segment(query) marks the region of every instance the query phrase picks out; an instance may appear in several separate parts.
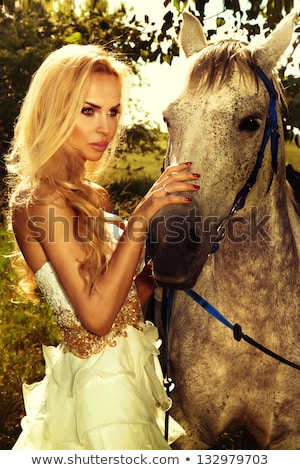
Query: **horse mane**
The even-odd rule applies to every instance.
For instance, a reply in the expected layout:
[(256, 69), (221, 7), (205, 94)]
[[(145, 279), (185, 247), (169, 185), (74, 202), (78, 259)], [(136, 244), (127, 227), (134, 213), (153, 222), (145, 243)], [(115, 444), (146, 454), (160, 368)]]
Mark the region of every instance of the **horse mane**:
[[(243, 41), (232, 39), (225, 39), (217, 42), (208, 44), (205, 48), (200, 51), (193, 66), (189, 76), (188, 84), (191, 90), (196, 93), (203, 88), (210, 90), (217, 87), (220, 88), (226, 85), (232, 77), (236, 67), (240, 73), (241, 77), (249, 76), (249, 70), (258, 87), (259, 85), (259, 79), (257, 73), (258, 66), (254, 51), (248, 47), (248, 43)], [(272, 74), (274, 85), (282, 101), (284, 101), (283, 93), (281, 84), (277, 77), (277, 73), (273, 70)]]

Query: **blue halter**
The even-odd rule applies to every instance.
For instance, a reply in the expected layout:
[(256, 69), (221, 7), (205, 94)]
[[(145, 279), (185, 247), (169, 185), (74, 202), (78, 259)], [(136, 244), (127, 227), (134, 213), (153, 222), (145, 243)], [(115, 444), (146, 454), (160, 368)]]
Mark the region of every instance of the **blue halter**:
[(272, 79), (269, 79), (262, 70), (261, 68), (257, 67), (257, 72), (264, 84), (269, 94), (270, 99), (269, 104), (268, 113), (265, 125), (261, 146), (258, 152), (257, 159), (252, 171), (245, 184), (237, 194), (233, 202), (233, 204), (228, 216), (222, 220), (217, 230), (219, 236), (212, 248), (211, 253), (216, 252), (219, 248), (221, 242), (225, 235), (227, 223), (233, 216), (236, 212), (244, 207), (248, 193), (256, 182), (258, 173), (261, 167), (266, 146), (270, 138), (271, 141), (271, 154), (272, 172), (268, 188), (268, 192), (273, 180), (274, 173), (277, 174), (278, 162), (277, 156), (278, 154), (278, 143), (280, 135), (278, 129), (278, 125), (276, 109), (276, 103), (278, 98), (278, 94), (275, 89)]
[(233, 205), (236, 210), (243, 208), (248, 194), (250, 190), (256, 182), (258, 172), (262, 164), (265, 149), (269, 139), (271, 139), (272, 174), (269, 186), (270, 187), (273, 178), (273, 174), (277, 172), (277, 168), (278, 164), (277, 160), (279, 135), (276, 108), (276, 102), (278, 98), (278, 95), (275, 89), (272, 79), (268, 79), (264, 72), (258, 67), (257, 71), (259, 76), (268, 90), (270, 98), (268, 113), (265, 126), (262, 143), (258, 153), (257, 159), (251, 174), (243, 187), (236, 196)]

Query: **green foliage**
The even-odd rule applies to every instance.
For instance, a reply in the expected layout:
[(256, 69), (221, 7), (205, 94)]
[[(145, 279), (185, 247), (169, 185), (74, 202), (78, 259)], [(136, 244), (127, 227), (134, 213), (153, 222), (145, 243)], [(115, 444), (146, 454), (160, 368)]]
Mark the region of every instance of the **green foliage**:
[(56, 47), (57, 41), (53, 38), (49, 32), (49, 18), (40, 18), (35, 11), (25, 16), (20, 11), (14, 16), (7, 15), (0, 11), (0, 104), (0, 116), (1, 152), (2, 154), (7, 142), (12, 138), (13, 123), (19, 112), (19, 103), (23, 99), (25, 92), (28, 87), (31, 77), (38, 65), (48, 52)]
[(159, 129), (155, 128), (148, 128), (144, 126), (145, 125), (140, 123), (131, 127), (126, 130), (126, 139), (124, 143), (125, 147), (124, 151), (131, 152), (139, 152), (143, 153), (152, 151), (161, 151), (161, 133)]
[[(146, 129), (142, 126), (137, 126), (138, 131), (137, 136), (127, 138), (123, 148), (118, 157), (114, 162), (111, 169), (107, 174), (105, 184), (111, 196), (114, 212), (119, 214), (121, 217), (128, 218), (140, 200), (150, 188), (153, 183), (160, 175), (163, 158), (165, 154), (167, 146), (167, 135), (162, 133), (156, 129)], [(130, 131), (134, 132), (135, 128)]]
[[(300, 77), (295, 77), (290, 75), (282, 77), (282, 82), (284, 87), (288, 105), (288, 112), (286, 112), (284, 117), (285, 123), (285, 136), (286, 140), (291, 140), (295, 135), (295, 141), (297, 146), (299, 147), (299, 139), (300, 135), (298, 134), (300, 127)], [(295, 132), (295, 128), (299, 130)]]
[[(67, 14), (61, 11), (56, 13), (42, 10), (38, 1), (39, 8), (26, 11), (15, 9), (13, 16), (0, 9), (0, 133), (1, 137), (0, 148), (1, 154), (5, 153), (8, 143), (12, 137), (14, 121), (19, 112), (19, 106), (26, 92), (33, 74), (49, 52), (65, 44), (72, 43), (99, 43), (120, 55), (133, 65), (145, 51), (150, 50), (153, 38), (144, 35), (142, 26), (136, 21), (130, 27), (123, 24), (124, 14), (121, 10), (110, 16), (106, 13), (100, 14), (96, 11), (92, 11), (78, 18), (73, 12)], [(147, 60), (153, 59), (148, 52)]]
[[(294, 8), (294, 0), (267, 0), (267, 2), (260, 0), (249, 0), (250, 6), (246, 12), (243, 11), (240, 4), (240, 0), (223, 0), (223, 11), (216, 16), (216, 28), (209, 31), (209, 36), (217, 34), (217, 30), (226, 23), (224, 16), (224, 12), (232, 11), (232, 14), (235, 19), (236, 30), (243, 29), (247, 31), (249, 41), (254, 35), (261, 33), (261, 22), (256, 21), (260, 18), (264, 20), (263, 28), (267, 34), (274, 29), (282, 17), (284, 13), (288, 13)], [(173, 9), (177, 10), (179, 16), (189, 5), (189, 9), (204, 25), (206, 18), (206, 6), (213, 0), (191, 0), (188, 2), (185, 0), (164, 0), (164, 7), (172, 7), (172, 10), (167, 11), (164, 17), (164, 23), (162, 26), (162, 34), (174, 28), (176, 36), (178, 36), (181, 20), (173, 14)], [(166, 38), (171, 39), (171, 35), (165, 34)]]

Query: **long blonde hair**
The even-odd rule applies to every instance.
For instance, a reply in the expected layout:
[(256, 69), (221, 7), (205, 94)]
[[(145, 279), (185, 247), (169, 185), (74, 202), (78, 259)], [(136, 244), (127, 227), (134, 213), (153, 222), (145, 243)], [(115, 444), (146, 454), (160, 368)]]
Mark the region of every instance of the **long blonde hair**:
[(23, 102), (15, 128), (10, 150), (6, 158), (6, 163), (8, 172), (10, 212), (17, 206), (27, 207), (31, 204), (44, 204), (53, 200), (53, 194), (62, 196), (70, 207), (75, 211), (78, 222), (75, 235), (85, 234), (88, 223), (89, 239), (84, 245), (85, 259), (80, 268), (82, 275), (92, 288), (95, 278), (106, 268), (111, 247), (104, 235), (104, 212), (98, 209), (102, 204), (100, 193), (94, 190), (88, 182), (96, 180), (106, 167), (114, 154), (121, 130), (121, 119), (117, 133), (103, 157), (95, 164), (82, 164), (82, 160), (66, 142), (72, 131), (77, 118), (80, 114), (93, 72), (100, 72), (116, 76), (119, 80), (122, 92), (121, 97), (121, 111), (127, 103), (129, 91), (131, 73), (127, 65), (106, 52), (102, 47), (95, 45), (67, 45), (51, 53), (33, 76), (28, 92)]

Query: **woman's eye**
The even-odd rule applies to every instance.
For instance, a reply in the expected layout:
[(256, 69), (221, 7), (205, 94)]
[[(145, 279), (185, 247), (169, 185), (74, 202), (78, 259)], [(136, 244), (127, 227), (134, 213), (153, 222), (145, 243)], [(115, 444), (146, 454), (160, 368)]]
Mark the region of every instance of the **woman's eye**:
[(239, 129), (240, 131), (244, 131), (253, 132), (259, 129), (260, 125), (260, 121), (258, 118), (254, 117), (247, 117), (240, 122)]
[(111, 109), (108, 113), (108, 116), (110, 116), (114, 117), (118, 115), (119, 113), (120, 115), (120, 113), (119, 109), (115, 108)]
[(93, 109), (92, 107), (86, 107), (82, 108), (82, 109), (81, 113), (85, 115), (92, 115), (94, 110)]

